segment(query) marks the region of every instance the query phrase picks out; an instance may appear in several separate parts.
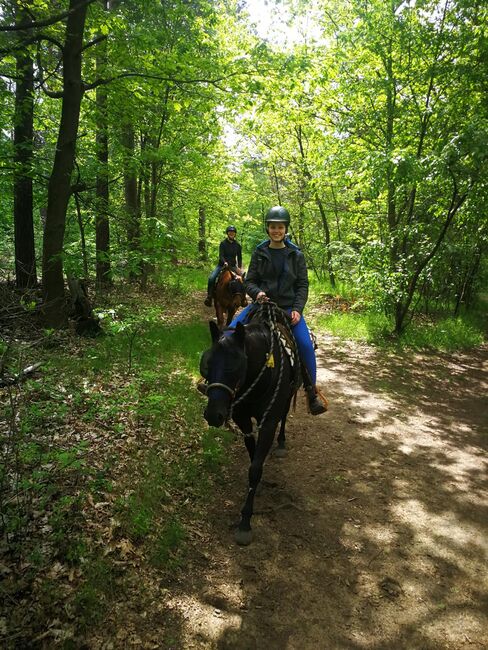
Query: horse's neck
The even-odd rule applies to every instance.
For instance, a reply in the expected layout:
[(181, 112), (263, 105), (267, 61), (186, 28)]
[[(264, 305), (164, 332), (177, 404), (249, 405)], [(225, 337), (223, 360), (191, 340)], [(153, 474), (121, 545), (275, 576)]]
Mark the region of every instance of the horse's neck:
[(248, 366), (247, 369), (246, 383), (251, 383), (257, 376), (268, 359), (268, 354), (271, 348), (271, 333), (267, 326), (262, 323), (245, 326), (247, 330), (246, 345), (246, 353)]

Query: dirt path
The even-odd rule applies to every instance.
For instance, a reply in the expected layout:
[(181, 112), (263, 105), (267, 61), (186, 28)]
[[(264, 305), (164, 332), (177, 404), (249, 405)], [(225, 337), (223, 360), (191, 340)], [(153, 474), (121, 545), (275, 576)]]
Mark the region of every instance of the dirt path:
[(300, 650), (366, 648), (383, 649), (488, 648), (488, 489), (486, 448), (488, 444), (488, 348), (465, 354), (450, 355), (405, 353), (401, 358), (366, 346), (320, 337), (319, 379), (331, 400), (329, 413), (314, 419), (306, 414), (302, 402), (289, 424), (289, 454), (285, 459), (269, 458), (265, 468), (265, 489), (256, 504), (253, 543), (244, 549), (233, 544), (233, 529), (246, 489), (247, 457), (240, 439), (235, 441), (233, 462), (215, 496), (201, 550), (188, 563), (186, 574), (174, 591), (164, 593), (174, 625), (173, 641), (163, 647), (241, 650)]

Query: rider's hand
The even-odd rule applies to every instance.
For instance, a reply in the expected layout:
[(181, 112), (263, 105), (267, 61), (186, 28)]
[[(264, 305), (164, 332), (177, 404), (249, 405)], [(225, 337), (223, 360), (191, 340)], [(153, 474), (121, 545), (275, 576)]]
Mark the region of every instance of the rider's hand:
[(260, 291), (257, 295), (256, 297), (256, 301), (260, 303), (267, 302), (269, 301), (269, 299), (264, 291)]
[(300, 321), (301, 317), (301, 313), (295, 310), (292, 310), (290, 315), (291, 317), (291, 323), (293, 326), (297, 324)]

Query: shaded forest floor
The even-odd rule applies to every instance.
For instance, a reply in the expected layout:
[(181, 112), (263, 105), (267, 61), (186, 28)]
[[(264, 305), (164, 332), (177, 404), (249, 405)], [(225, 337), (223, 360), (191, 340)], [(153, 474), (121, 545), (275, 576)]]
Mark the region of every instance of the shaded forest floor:
[[(161, 517), (181, 505), (186, 531), (184, 555), (168, 554), (169, 563), (158, 568), (146, 558), (144, 548), (120, 533), (112, 511), (116, 495), (105, 494), (82, 505), (84, 532), (96, 531), (97, 547), (118, 572), (110, 588), (110, 601), (96, 621), (98, 592), (83, 594), (94, 615), (93, 624), (79, 628), (71, 600), (84, 571), (56, 561), (48, 570), (55, 593), (39, 593), (42, 583), (15, 584), (7, 594), (19, 620), (16, 628), (0, 616), (0, 633), (9, 648), (72, 648), (116, 650), (128, 648), (228, 650), (431, 649), (483, 648), (488, 646), (488, 458), (488, 346), (455, 354), (388, 351), (318, 333), (319, 382), (330, 400), (329, 413), (313, 418), (306, 413), (303, 395), (288, 425), (288, 457), (281, 459), (271, 456), (265, 465), (263, 493), (256, 500), (253, 544), (244, 548), (234, 545), (233, 532), (246, 491), (248, 459), (240, 435), (236, 433), (229, 447), (229, 460), (216, 472), (206, 504), (186, 485), (175, 504), (161, 503)], [(101, 423), (92, 446), (100, 451), (106, 438), (113, 478), (130, 484), (152, 435), (131, 417), (119, 439)], [(199, 294), (187, 312), (206, 321), (214, 313), (204, 308)], [(44, 615), (45, 626), (26, 633), (34, 601), (38, 623)], [(186, 424), (174, 414), (171, 426), (178, 445)], [(79, 428), (74, 412), (65, 419), (66, 435), (72, 436)], [(180, 321), (183, 315), (166, 308), (164, 319)], [(196, 438), (182, 453), (200, 454)], [(78, 354), (87, 355), (90, 344)], [(9, 568), (0, 564), (7, 577)]]
[(231, 448), (231, 463), (224, 468), (194, 545), (174, 580), (169, 581), (140, 569), (133, 574), (134, 600), (128, 591), (114, 608), (106, 626), (86, 639), (89, 648), (189, 648), (243, 650), (307, 650), (341, 648), (408, 649), (481, 648), (488, 647), (488, 481), (486, 452), (488, 443), (488, 347), (456, 354), (404, 353), (400, 355), (319, 335), (319, 380), (330, 399), (330, 412), (315, 419), (307, 415), (302, 399), (288, 426), (289, 454), (285, 459), (269, 458), (265, 468), (263, 493), (257, 500), (254, 521), (254, 542), (247, 548), (236, 547), (232, 533), (246, 490), (247, 456), (238, 434)]

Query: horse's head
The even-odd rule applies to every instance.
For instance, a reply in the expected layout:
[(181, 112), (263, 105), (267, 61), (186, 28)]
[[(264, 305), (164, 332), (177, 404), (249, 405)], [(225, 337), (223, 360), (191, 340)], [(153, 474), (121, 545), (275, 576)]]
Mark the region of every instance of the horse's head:
[(232, 402), (239, 387), (244, 383), (247, 369), (247, 359), (245, 351), (245, 329), (242, 323), (237, 323), (235, 331), (231, 333), (227, 332), (222, 335), (216, 324), (211, 320), (210, 329), (213, 343), (212, 348), (203, 354), (200, 365), (202, 375), (208, 380), (207, 391), (208, 401), (204, 416), (209, 425), (218, 427), (223, 425), (229, 416)]

